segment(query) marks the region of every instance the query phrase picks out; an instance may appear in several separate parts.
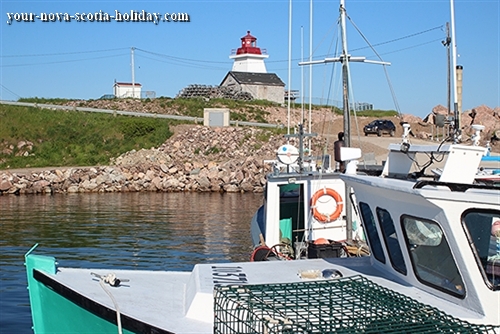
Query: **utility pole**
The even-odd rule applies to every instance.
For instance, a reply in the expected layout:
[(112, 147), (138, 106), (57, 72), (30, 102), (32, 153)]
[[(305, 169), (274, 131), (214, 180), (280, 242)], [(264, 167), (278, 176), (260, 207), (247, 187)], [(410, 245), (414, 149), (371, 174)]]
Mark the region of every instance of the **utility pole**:
[(135, 67), (134, 62), (134, 52), (135, 48), (133, 47), (131, 47), (131, 65), (132, 83), (132, 98), (135, 98), (135, 75), (134, 71)]

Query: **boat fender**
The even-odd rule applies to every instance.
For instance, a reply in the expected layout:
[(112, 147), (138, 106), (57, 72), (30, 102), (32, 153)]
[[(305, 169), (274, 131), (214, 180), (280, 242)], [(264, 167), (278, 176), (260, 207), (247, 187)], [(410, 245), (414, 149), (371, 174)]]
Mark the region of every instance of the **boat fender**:
[[(312, 196), (311, 201), (311, 205), (313, 216), (318, 221), (325, 223), (333, 221), (339, 218), (342, 212), (343, 206), (343, 201), (341, 195), (333, 189), (324, 187), (324, 188), (319, 190)], [(331, 197), (335, 200), (337, 205), (335, 211), (329, 215), (328, 214), (320, 213), (317, 208), (316, 205), (319, 198), (326, 195)]]

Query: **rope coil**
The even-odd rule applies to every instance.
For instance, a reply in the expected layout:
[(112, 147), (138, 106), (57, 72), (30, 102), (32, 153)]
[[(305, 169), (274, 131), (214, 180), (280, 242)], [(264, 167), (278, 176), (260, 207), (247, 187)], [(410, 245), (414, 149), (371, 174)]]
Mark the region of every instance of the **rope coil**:
[(116, 300), (112, 294), (107, 288), (105, 284), (106, 283), (113, 287), (119, 287), (122, 282), (128, 282), (128, 279), (119, 279), (114, 273), (110, 273), (106, 275), (100, 275), (96, 273), (91, 272), (91, 275), (99, 279), (99, 283), (102, 288), (111, 299), (116, 310), (116, 314), (118, 334), (122, 334), (121, 314), (119, 308), (118, 304)]

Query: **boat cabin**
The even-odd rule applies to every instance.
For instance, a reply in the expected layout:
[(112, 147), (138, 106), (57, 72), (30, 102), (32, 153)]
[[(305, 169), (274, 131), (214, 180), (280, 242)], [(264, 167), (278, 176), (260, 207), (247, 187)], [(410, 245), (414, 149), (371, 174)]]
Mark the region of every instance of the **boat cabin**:
[[(457, 305), (464, 310), (471, 310), (491, 323), (500, 324), (500, 216), (500, 188), (475, 182), (475, 176), (485, 148), (451, 144), (453, 145), (429, 146), (391, 145), (389, 157), (381, 177), (343, 174), (342, 179), (355, 191), (357, 204), (372, 256), (372, 265), (394, 275), (403, 283)], [(427, 163), (419, 159), (419, 153), (427, 157)], [(453, 315), (463, 318), (468, 316), (458, 313)]]

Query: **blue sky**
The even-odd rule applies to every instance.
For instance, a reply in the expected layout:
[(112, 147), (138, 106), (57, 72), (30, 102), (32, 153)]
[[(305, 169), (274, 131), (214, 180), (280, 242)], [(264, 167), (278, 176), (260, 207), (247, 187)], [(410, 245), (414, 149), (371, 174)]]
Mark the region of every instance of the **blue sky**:
[[(104, 94), (111, 94), (114, 80), (131, 82), (131, 47), (135, 48), (135, 81), (142, 84), (143, 90), (154, 91), (156, 95), (173, 97), (188, 84), (218, 85), (232, 66), (231, 50), (239, 47), (241, 38), (249, 30), (257, 39), (257, 45), (267, 50), (269, 57), (266, 62), (268, 72), (276, 73), (291, 89), (303, 90), (305, 98), (341, 100), (338, 80), (339, 69), (330, 65), (316, 65), (313, 69), (312, 95), (309, 91), (309, 68), (302, 69), (298, 64), (302, 57), (309, 58), (310, 1), (292, 1), (292, 81), (288, 84), (288, 42), (289, 0), (262, 1), (215, 0), (179, 1), (17, 1), (1, 0), (0, 5), (1, 18), (0, 28), (0, 99), (15, 100), (22, 97), (97, 99)], [(392, 62), (387, 71), (401, 112), (424, 117), (437, 104), (447, 105), (447, 62), (446, 49), (441, 42), (445, 37), (445, 24), (451, 20), (449, 0), (345, 0), (347, 13), (351, 19), (347, 24), (348, 47), (352, 55), (378, 59), (357, 31), (359, 30), (384, 61)], [(455, 10), (458, 63), (464, 67), (463, 111), (485, 104), (492, 108), (500, 106), (500, 0), (455, 0)], [(123, 14), (132, 11), (155, 13), (189, 13), (190, 22), (159, 22), (49, 22), (8, 22), (8, 14), (25, 13), (66, 13), (70, 14), (103, 12), (114, 16), (116, 10)], [(371, 103), (378, 109), (396, 109), (383, 68), (379, 65), (351, 63), (353, 95), (356, 101)], [(328, 1), (313, 1), (313, 60), (338, 53), (338, 0)]]

